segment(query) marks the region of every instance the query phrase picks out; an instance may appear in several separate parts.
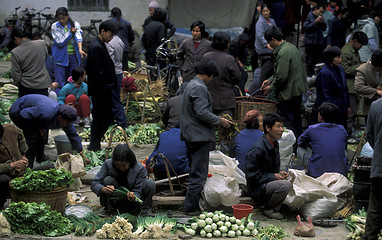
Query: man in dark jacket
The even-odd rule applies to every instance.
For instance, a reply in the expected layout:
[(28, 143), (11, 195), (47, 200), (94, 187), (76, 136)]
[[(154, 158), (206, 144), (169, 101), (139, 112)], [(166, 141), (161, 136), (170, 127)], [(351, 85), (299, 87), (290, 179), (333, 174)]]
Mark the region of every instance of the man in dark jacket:
[(116, 95), (117, 82), (114, 64), (106, 48), (105, 43), (109, 42), (118, 31), (118, 27), (114, 20), (108, 20), (101, 23), (99, 27), (99, 34), (95, 40), (91, 44), (88, 55), (86, 70), (88, 77), (88, 88), (89, 94), (92, 98), (93, 107), (92, 112), (93, 119), (91, 125), (91, 139), (88, 149), (93, 151), (100, 150), (100, 142), (104, 134), (113, 122), (115, 117), (117, 124), (124, 128), (127, 126), (126, 117), (124, 113), (124, 108), (120, 100), (120, 97)]
[(199, 200), (206, 181), (208, 173), (209, 153), (210, 143), (215, 141), (215, 127), (219, 125), (226, 127), (230, 126), (231, 122), (212, 113), (212, 98), (207, 88), (207, 84), (211, 82), (218, 73), (217, 66), (213, 60), (203, 57), (195, 69), (196, 77), (188, 83), (184, 92), (183, 97), (181, 123), (181, 136), (186, 142), (187, 149), (190, 168), (189, 186), (187, 192), (184, 204), (183, 211), (190, 215), (196, 215), (200, 213), (199, 208)]
[(114, 7), (111, 11), (111, 15), (114, 21), (116, 21), (120, 30), (118, 31), (118, 35), (124, 44), (123, 58), (122, 61), (122, 68), (124, 71), (128, 71), (128, 57), (131, 45), (132, 45), (135, 38), (135, 36), (131, 26), (130, 22), (122, 18), (122, 12), (120, 8), (116, 7)]
[(304, 28), (305, 32), (304, 34), (304, 38), (306, 57), (306, 67), (307, 75), (310, 77), (314, 75), (314, 67), (319, 61), (323, 50), (324, 42), (323, 32), (327, 28), (322, 15), (325, 10), (324, 6), (320, 5), (316, 5), (309, 14), (304, 24)]
[(166, 20), (167, 16), (167, 12), (165, 9), (161, 8), (157, 8), (154, 13), (152, 17), (152, 21), (146, 26), (145, 31), (142, 37), (142, 43), (143, 45), (146, 50), (146, 62), (150, 65), (155, 65), (156, 59), (156, 51), (157, 47), (161, 44), (161, 40), (166, 38), (166, 28), (163, 22)]
[[(163, 22), (164, 25), (166, 30), (166, 39), (168, 39), (174, 34), (176, 30), (176, 26), (167, 18), (167, 10), (166, 12), (166, 18)], [(142, 26), (144, 33), (146, 30), (146, 28), (153, 19), (153, 16), (154, 15), (156, 10), (160, 8), (158, 7), (154, 9), (154, 11), (153, 15), (152, 15), (150, 14), (145, 20), (143, 25)], [(160, 11), (162, 11), (161, 9)]]
[(82, 150), (81, 139), (77, 133), (75, 128), (72, 123), (77, 117), (77, 113), (76, 109), (68, 105), (61, 105), (48, 97), (38, 94), (29, 94), (17, 99), (10, 108), (9, 115), (11, 119), (16, 125), (18, 127), (23, 130), (28, 146), (28, 150), (25, 155), (29, 162), (29, 167), (33, 168), (35, 157), (37, 162), (42, 162), (44, 158), (44, 147), (49, 129), (62, 128), (71, 142), (72, 149), (81, 154)]
[(286, 179), (289, 175), (285, 172), (280, 170), (280, 162), (279, 145), (277, 140), (281, 139), (283, 131), (283, 120), (277, 113), (271, 113), (264, 116), (263, 123), (264, 135), (253, 145), (247, 156), (247, 173), (246, 175), (248, 191), (253, 200), (265, 204), (264, 214), (270, 218), (275, 219), (283, 219), (283, 216), (278, 212), (291, 187), (291, 184)]

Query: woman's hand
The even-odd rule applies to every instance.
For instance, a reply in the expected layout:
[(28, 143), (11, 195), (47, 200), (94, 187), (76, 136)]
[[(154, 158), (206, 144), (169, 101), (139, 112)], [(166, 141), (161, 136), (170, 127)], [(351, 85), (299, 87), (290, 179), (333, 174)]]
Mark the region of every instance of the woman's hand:
[(135, 202), (135, 197), (134, 192), (130, 192), (128, 193), (127, 194), (127, 198), (128, 200), (133, 202), (134, 200)]
[(113, 193), (114, 191), (114, 186), (112, 185), (108, 185), (104, 187), (101, 189), (101, 193), (102, 192), (109, 195)]

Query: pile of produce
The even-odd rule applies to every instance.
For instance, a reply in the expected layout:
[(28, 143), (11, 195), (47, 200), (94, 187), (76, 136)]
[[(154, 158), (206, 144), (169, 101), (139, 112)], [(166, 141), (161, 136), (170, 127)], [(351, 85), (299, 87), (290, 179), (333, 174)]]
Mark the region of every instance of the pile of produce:
[(104, 239), (110, 238), (113, 239), (117, 239), (115, 238), (122, 239), (130, 239), (132, 234), (133, 225), (130, 223), (125, 219), (118, 216), (117, 216), (116, 220), (112, 223), (111, 224), (107, 223), (103, 225), (101, 229), (97, 230), (96, 233), (97, 238)]
[(0, 98), (2, 99), (6, 99), (10, 101), (12, 103), (18, 99), (18, 87), (12, 84), (5, 84), (4, 86), (0, 88)]
[(71, 173), (63, 169), (58, 169), (54, 168), (47, 170), (42, 170), (32, 171), (29, 167), (23, 177), (19, 177), (12, 180), (11, 181), (12, 188), (16, 190), (34, 191), (41, 192), (51, 191), (56, 188), (60, 187), (65, 188), (73, 184), (75, 180), (73, 178)]
[(181, 226), (186, 233), (193, 236), (197, 233), (202, 237), (212, 238), (223, 237), (235, 237), (243, 235), (245, 236), (258, 235), (260, 227), (260, 223), (258, 220), (254, 221), (252, 219), (252, 214), (249, 214), (247, 218), (237, 219), (233, 216), (229, 214), (225, 214), (221, 211), (216, 211), (214, 212), (206, 212), (201, 214), (197, 217), (191, 218), (188, 223), (188, 225), (183, 225)]
[(102, 149), (97, 151), (84, 150), (83, 153), (87, 158), (91, 160), (91, 163), (86, 165), (85, 169), (88, 171), (98, 166), (102, 166), (105, 160), (106, 156), (106, 149)]
[(11, 54), (8, 49), (8, 48), (5, 47), (1, 49), (0, 54), (0, 59), (3, 61), (11, 61)]
[(170, 218), (166, 216), (158, 214), (154, 217), (139, 217), (137, 220), (137, 228), (132, 234), (131, 238), (137, 239), (160, 238), (168, 238), (170, 234), (175, 232), (176, 230), (176, 219)]
[(12, 104), (9, 100), (1, 99), (0, 102), (0, 122), (4, 124), (5, 123), (9, 123), (10, 121), (8, 117), (9, 109), (10, 108)]
[(348, 217), (345, 221), (346, 222), (346, 226), (351, 232), (347, 237), (347, 239), (354, 239), (359, 240), (357, 239), (362, 239), (362, 237), (365, 232), (365, 228), (367, 212), (366, 212), (363, 207), (362, 209), (358, 211), (358, 213), (353, 214)]
[(129, 142), (133, 143), (146, 144), (156, 144), (159, 138), (160, 133), (164, 131), (163, 130), (160, 126), (159, 124), (134, 124), (136, 125), (131, 125), (127, 128), (126, 133), (129, 137)]
[[(131, 100), (129, 103), (127, 110), (126, 117), (129, 123), (130, 122), (137, 122), (141, 121), (142, 114), (141, 113), (141, 109), (143, 109), (144, 103), (143, 101), (139, 101)], [(160, 120), (160, 116), (157, 111), (155, 107), (155, 105), (153, 101), (148, 101), (152, 99), (151, 96), (149, 99), (148, 97), (145, 106), (145, 115), (144, 113), (145, 122), (159, 122)]]
[(8, 208), (2, 211), (3, 214), (11, 225), (11, 231), (21, 234), (43, 235), (51, 237), (66, 235), (72, 233), (72, 226), (69, 220), (56, 211), (50, 211), (50, 207), (44, 203), (27, 203), (20, 201), (22, 202), (12, 202)]
[(261, 227), (258, 231), (258, 233), (255, 237), (255, 239), (264, 240), (276, 240), (283, 239), (288, 236), (282, 228), (271, 224), (265, 227)]
[(73, 226), (75, 236), (92, 236), (97, 230), (102, 229), (103, 225), (107, 224), (111, 224), (115, 222), (116, 218), (119, 217), (124, 219), (128, 219), (131, 224), (134, 225), (136, 224), (136, 217), (128, 213), (125, 213), (117, 216), (105, 218), (102, 218), (93, 212), (89, 212), (85, 217), (81, 218), (78, 217), (74, 215), (69, 215), (68, 217), (71, 222)]

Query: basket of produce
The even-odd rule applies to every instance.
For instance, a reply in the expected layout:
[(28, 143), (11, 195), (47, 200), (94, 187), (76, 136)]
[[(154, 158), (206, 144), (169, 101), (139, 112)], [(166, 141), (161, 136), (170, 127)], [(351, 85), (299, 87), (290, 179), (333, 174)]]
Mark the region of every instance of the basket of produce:
[[(117, 130), (121, 132), (123, 137), (124, 142), (127, 144), (129, 144), (129, 142), (126, 134), (124, 129), (123, 128), (119, 126), (115, 126), (111, 131), (110, 133), (110, 137), (108, 141), (108, 147), (106, 149), (106, 159), (109, 159), (110, 153), (111, 149), (112, 151), (112, 147), (113, 137), (114, 135)], [(119, 140), (121, 140), (120, 138)]]
[(45, 170), (32, 171), (28, 168), (23, 177), (16, 178), (10, 181), (9, 185), (10, 187), (10, 194), (12, 202), (17, 202), (21, 201), (26, 202), (35, 202), (39, 203), (43, 202), (50, 206), (52, 210), (55, 210), (63, 214), (65, 210), (68, 187), (75, 182), (70, 172), (65, 171), (64, 169), (60, 169), (52, 168), (53, 169)]
[(254, 109), (258, 110), (264, 117), (267, 113), (277, 112), (277, 102), (267, 99), (264, 97), (236, 97), (236, 106), (234, 114), (234, 120), (237, 120), (242, 121), (246, 113), (250, 110)]

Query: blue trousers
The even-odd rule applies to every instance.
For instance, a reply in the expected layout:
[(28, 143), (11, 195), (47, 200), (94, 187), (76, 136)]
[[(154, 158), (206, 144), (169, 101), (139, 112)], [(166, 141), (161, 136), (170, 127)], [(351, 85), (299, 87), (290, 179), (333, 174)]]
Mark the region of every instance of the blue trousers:
[(79, 64), (76, 54), (72, 55), (69, 55), (69, 62), (68, 66), (62, 66), (55, 63), (54, 66), (55, 80), (58, 84), (58, 88), (56, 90), (57, 95), (58, 95), (61, 88), (66, 84), (67, 80), (72, 74), (72, 70), (80, 65)]

